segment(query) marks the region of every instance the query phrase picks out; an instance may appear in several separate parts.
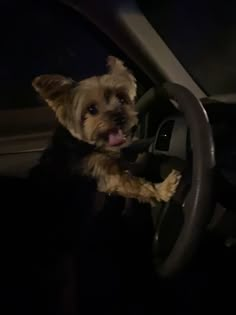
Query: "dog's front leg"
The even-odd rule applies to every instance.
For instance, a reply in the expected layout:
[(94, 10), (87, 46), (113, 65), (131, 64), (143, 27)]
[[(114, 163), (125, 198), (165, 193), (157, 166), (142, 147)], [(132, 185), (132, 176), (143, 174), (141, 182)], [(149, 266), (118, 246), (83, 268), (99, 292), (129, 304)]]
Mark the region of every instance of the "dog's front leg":
[(135, 177), (127, 173), (122, 173), (114, 175), (109, 175), (103, 178), (99, 178), (98, 183), (98, 190), (103, 192), (110, 193), (115, 193), (127, 198), (134, 198), (142, 202), (148, 202), (153, 205), (155, 201), (169, 201), (175, 192), (177, 186), (179, 181), (179, 175), (176, 171), (172, 171), (170, 175), (161, 183), (155, 184), (147, 181), (142, 178)]
[(172, 171), (166, 179), (161, 183), (152, 183), (145, 180), (145, 179), (133, 176), (130, 173), (122, 171), (119, 165), (118, 160), (112, 159), (102, 154), (96, 153), (91, 156), (85, 160), (84, 169), (85, 174), (96, 178), (99, 191), (104, 192), (110, 194), (117, 194), (126, 198), (134, 198), (140, 201), (144, 202), (148, 202), (152, 204), (156, 201), (168, 201), (173, 195), (179, 182), (180, 178), (180, 174), (176, 171)]

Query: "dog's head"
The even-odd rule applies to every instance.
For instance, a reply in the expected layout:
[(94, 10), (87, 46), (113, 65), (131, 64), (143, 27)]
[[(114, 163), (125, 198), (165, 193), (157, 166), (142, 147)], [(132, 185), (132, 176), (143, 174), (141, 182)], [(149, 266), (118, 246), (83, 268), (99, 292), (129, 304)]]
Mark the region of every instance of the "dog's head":
[(42, 75), (33, 79), (33, 87), (55, 112), (60, 123), (69, 130), (72, 135), (78, 139), (109, 151), (116, 151), (128, 145), (132, 141), (133, 131), (138, 122), (134, 102), (136, 94), (136, 81), (134, 77), (123, 64), (120, 60), (111, 56), (108, 59), (108, 73), (104, 75), (92, 77), (79, 82), (76, 82), (69, 78), (64, 77), (60, 75)]

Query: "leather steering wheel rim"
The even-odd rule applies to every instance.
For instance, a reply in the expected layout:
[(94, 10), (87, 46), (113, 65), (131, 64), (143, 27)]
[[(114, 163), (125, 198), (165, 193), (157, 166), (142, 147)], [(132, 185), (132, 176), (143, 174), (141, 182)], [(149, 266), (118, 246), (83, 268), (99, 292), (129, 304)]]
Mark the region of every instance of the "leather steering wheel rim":
[[(164, 97), (177, 103), (177, 108), (183, 115), (189, 128), (192, 148), (192, 180), (190, 190), (186, 198), (183, 206), (185, 215), (184, 222), (180, 233), (172, 249), (166, 259), (158, 265), (158, 274), (164, 277), (168, 277), (179, 271), (188, 262), (202, 237), (210, 218), (212, 206), (212, 196), (213, 174), (215, 163), (215, 156), (214, 143), (212, 135), (212, 131), (207, 114), (200, 101), (186, 88), (178, 84), (168, 82), (164, 84), (161, 93)], [(154, 102), (156, 97), (154, 92), (148, 105)], [(142, 109), (142, 114), (149, 111), (149, 105)]]

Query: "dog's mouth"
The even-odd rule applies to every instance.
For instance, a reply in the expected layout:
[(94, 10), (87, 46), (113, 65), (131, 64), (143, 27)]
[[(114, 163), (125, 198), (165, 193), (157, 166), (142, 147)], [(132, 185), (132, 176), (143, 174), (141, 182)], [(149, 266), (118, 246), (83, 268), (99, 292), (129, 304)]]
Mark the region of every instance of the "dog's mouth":
[(116, 128), (111, 130), (107, 133), (107, 142), (110, 147), (120, 146), (126, 142), (126, 136), (121, 129)]
[(107, 131), (100, 134), (100, 138), (102, 141), (102, 142), (104, 146), (104, 142), (107, 148), (120, 148), (125, 146), (129, 144), (129, 143), (133, 137), (137, 128), (136, 124), (135, 126), (128, 130), (123, 130), (119, 127), (115, 127), (108, 130)]
[(124, 144), (127, 140), (127, 135), (121, 130), (123, 129), (117, 128), (113, 128), (107, 131), (107, 132), (102, 134), (102, 138), (103, 138), (107, 145), (107, 146), (112, 147), (118, 147)]

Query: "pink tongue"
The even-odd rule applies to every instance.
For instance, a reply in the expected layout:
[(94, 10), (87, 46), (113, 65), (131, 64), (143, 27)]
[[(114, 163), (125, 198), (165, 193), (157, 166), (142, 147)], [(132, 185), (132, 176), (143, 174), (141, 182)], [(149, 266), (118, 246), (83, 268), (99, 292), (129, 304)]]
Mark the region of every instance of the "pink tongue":
[(123, 133), (122, 130), (116, 130), (118, 131), (109, 133), (108, 142), (110, 146), (115, 146), (123, 144), (125, 142), (125, 138)]

